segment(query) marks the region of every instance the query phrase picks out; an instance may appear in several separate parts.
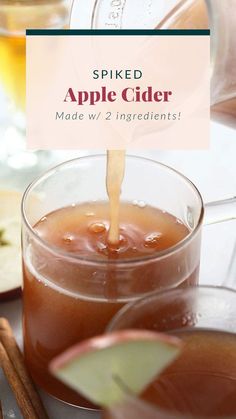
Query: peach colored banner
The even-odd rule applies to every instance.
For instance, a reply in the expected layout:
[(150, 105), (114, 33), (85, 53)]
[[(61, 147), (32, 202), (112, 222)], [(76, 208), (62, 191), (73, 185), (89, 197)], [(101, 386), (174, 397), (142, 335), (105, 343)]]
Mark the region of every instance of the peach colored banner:
[(47, 36), (27, 36), (27, 140), (29, 149), (92, 149), (97, 148), (120, 149), (203, 149), (208, 147), (209, 139), (210, 103), (210, 43), (209, 36)]

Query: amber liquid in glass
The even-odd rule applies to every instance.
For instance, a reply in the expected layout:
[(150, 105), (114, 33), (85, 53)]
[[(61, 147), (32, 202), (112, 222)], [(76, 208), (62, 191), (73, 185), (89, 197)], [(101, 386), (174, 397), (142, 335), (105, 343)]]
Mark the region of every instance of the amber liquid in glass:
[(187, 418), (192, 416), (198, 418), (213, 417), (226, 418), (227, 416), (236, 417), (236, 336), (230, 333), (199, 329), (185, 330), (178, 331), (173, 334), (183, 339), (185, 345), (179, 358), (169, 367), (165, 371), (161, 376), (152, 383), (142, 396), (143, 399), (161, 408), (173, 413), (177, 413), (185, 414)]
[[(41, 249), (36, 244), (29, 247), (24, 266), (24, 347), (26, 360), (35, 381), (43, 388), (58, 398), (76, 405), (91, 406), (91, 404), (83, 400), (74, 392), (50, 376), (48, 369), (49, 361), (72, 345), (84, 339), (103, 333), (107, 324), (124, 303), (144, 294), (152, 290), (154, 280), (160, 273), (154, 262), (151, 266), (140, 266), (128, 271), (124, 269), (120, 275), (117, 264), (91, 265), (85, 263), (80, 259), (78, 266), (71, 267), (64, 256), (52, 255)], [(140, 259), (155, 254), (176, 244), (189, 234), (189, 230), (182, 222), (166, 212), (147, 206), (143, 203), (121, 203), (119, 214), (119, 242), (116, 246), (110, 245), (108, 241), (109, 219), (109, 203), (94, 202), (85, 204), (75, 205), (57, 210), (43, 217), (35, 226), (36, 233), (49, 243), (72, 255), (101, 262), (112, 262)], [(198, 279), (197, 269), (183, 283), (196, 283)]]
[(15, 105), (17, 109), (21, 109), (23, 111), (25, 107), (25, 101), (26, 79), (25, 73), (26, 71), (25, 67), (26, 67), (25, 57), (26, 51), (26, 41), (24, 36), (19, 36), (1, 35), (0, 31), (0, 61), (1, 65), (0, 74), (0, 82), (4, 87), (6, 93), (11, 99)]
[(26, 45), (25, 30), (28, 28), (67, 28), (69, 20), (69, 6), (64, 4), (62, 0), (17, 0), (0, 2), (0, 83), (11, 102), (14, 111), (17, 110), (21, 112), (25, 112), (26, 80)]

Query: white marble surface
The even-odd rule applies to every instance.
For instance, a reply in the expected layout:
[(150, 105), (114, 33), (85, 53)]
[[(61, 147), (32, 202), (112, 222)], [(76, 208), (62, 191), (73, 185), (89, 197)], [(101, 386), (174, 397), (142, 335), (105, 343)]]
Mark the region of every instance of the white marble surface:
[[(200, 190), (205, 201), (220, 199), (236, 195), (236, 132), (230, 129), (214, 123), (212, 123), (212, 136), (211, 147), (209, 151), (199, 152), (147, 152), (141, 154), (151, 157), (168, 164), (176, 168), (193, 180)], [(230, 222), (204, 227), (203, 237), (201, 275), (200, 276), (201, 283), (206, 283), (219, 284), (226, 280), (228, 273), (227, 273), (234, 246), (236, 239), (236, 221)], [(66, 406), (45, 395), (42, 395), (48, 410), (51, 419), (97, 419), (101, 416), (95, 412), (88, 412)], [(3, 403), (4, 415), (4, 419), (9, 418), (21, 419), (22, 417), (17, 407), (12, 393), (1, 372), (0, 373), (0, 398)], [(0, 316), (6, 316), (10, 321), (13, 327), (19, 342), (21, 342), (21, 300), (7, 303), (0, 303)], [(0, 164), (0, 186), (13, 183), (20, 180), (17, 171), (9, 172), (7, 177)], [(69, 155), (60, 154), (57, 158), (62, 159)], [(235, 274), (235, 283), (236, 281), (236, 271)]]

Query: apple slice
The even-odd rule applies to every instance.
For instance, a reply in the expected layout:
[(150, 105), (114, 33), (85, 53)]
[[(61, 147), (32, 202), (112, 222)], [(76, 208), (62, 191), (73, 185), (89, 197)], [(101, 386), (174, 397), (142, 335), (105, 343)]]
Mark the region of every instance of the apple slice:
[(16, 297), (20, 294), (22, 281), (21, 258), (21, 218), (20, 213), (21, 197), (21, 193), (17, 191), (9, 191), (0, 191), (0, 300), (5, 300)]
[(103, 407), (109, 407), (122, 402), (125, 398), (126, 393), (135, 394), (141, 393), (153, 380), (160, 372), (176, 358), (180, 351), (181, 343), (179, 339), (162, 334), (141, 330), (125, 330), (93, 338), (83, 342), (73, 347), (65, 352), (50, 363), (50, 370), (56, 377), (75, 390), (79, 392), (94, 403)]

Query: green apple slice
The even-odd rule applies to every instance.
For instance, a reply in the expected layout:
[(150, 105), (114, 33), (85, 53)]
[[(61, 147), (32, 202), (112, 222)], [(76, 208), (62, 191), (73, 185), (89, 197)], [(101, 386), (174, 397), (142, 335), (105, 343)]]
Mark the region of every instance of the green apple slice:
[(56, 377), (75, 390), (79, 392), (94, 403), (103, 407), (107, 407), (112, 406), (123, 401), (126, 393), (137, 394), (141, 393), (153, 380), (158, 374), (178, 356), (181, 346), (180, 340), (170, 336), (142, 330), (125, 330), (93, 338), (83, 342), (73, 347), (65, 352), (53, 361), (50, 366), (50, 370)]
[(16, 191), (4, 191), (0, 191), (0, 300), (3, 300), (16, 297), (19, 294), (22, 282), (21, 259), (21, 219), (20, 215), (21, 193)]

